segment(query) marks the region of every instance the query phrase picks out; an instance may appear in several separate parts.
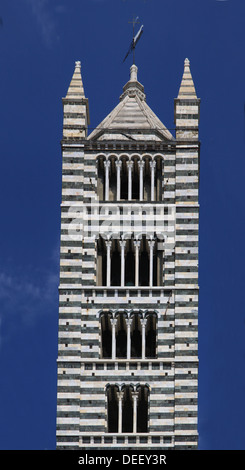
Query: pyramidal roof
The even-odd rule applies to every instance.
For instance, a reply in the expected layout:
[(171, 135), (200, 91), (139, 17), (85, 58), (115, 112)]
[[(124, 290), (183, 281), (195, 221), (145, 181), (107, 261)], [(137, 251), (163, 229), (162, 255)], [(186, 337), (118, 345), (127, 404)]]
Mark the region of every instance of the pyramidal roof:
[(138, 69), (136, 65), (132, 65), (130, 69), (130, 79), (123, 88), (123, 93), (120, 98), (120, 102), (113, 110), (97, 127), (88, 137), (88, 139), (103, 140), (154, 140), (158, 141), (167, 140), (173, 140), (174, 138), (164, 125), (147, 104), (143, 86), (137, 81), (137, 73)]
[(186, 58), (184, 64), (184, 71), (179, 91), (178, 98), (179, 99), (196, 99), (197, 97), (195, 88), (193, 80), (190, 69), (190, 62), (188, 58)]
[(73, 99), (81, 98), (85, 97), (84, 90), (81, 73), (81, 62), (76, 60), (75, 64), (75, 68), (67, 93), (66, 98)]

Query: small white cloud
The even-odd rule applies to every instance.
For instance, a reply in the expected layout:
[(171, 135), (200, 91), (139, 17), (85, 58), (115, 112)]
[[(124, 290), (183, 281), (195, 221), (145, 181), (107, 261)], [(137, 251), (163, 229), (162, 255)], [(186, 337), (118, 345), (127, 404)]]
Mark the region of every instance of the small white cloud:
[(33, 15), (35, 18), (40, 29), (41, 34), (44, 41), (47, 47), (52, 47), (53, 43), (57, 41), (56, 24), (53, 16), (51, 12), (51, 7), (50, 0), (26, 0), (27, 4), (29, 4), (31, 8)]
[(59, 258), (57, 254), (58, 249), (57, 245), (51, 254), (47, 268), (43, 268), (36, 266), (18, 266), (14, 265), (0, 271), (0, 348), (2, 342), (10, 339), (13, 330), (22, 326), (27, 327), (32, 325), (39, 321), (41, 317), (49, 315), (58, 315), (58, 297), (59, 275)]
[[(57, 297), (59, 277), (58, 269), (57, 272), (43, 272), (32, 274), (29, 270), (29, 273), (22, 276), (14, 273), (10, 274), (5, 272), (0, 272), (0, 298), (1, 302), (4, 307), (4, 311), (7, 308), (10, 314), (14, 314), (16, 308), (24, 314), (30, 311), (30, 305), (34, 316), (39, 313), (45, 303), (55, 301)], [(31, 278), (35, 276), (35, 281)], [(37, 300), (40, 304), (36, 304)]]

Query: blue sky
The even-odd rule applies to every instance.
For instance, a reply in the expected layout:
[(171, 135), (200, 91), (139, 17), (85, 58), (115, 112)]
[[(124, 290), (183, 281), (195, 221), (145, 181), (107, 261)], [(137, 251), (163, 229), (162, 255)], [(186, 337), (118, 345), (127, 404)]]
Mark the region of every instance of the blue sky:
[(139, 68), (138, 79), (145, 87), (147, 102), (169, 129), (174, 128), (174, 99), (177, 95), (183, 71), (184, 59), (188, 56), (198, 96), (201, 100), (200, 257), (199, 366), (199, 449), (244, 449), (245, 393), (245, 311), (243, 299), (244, 283), (244, 173), (245, 127), (244, 123), (245, 79), (244, 32), (245, 0), (12, 0), (0, 0), (0, 56), (1, 60), (0, 77), (1, 210), (0, 257), (0, 449), (55, 449), (57, 331), (58, 315), (59, 237), (61, 182), (62, 97), (66, 94), (73, 72), (75, 60), (81, 60), (85, 94), (89, 99), (91, 128), (96, 126), (117, 104), (124, 84), (128, 81), (131, 59), (122, 62), (131, 40), (132, 28), (127, 21), (138, 15), (144, 26), (144, 33), (137, 46), (136, 63)]

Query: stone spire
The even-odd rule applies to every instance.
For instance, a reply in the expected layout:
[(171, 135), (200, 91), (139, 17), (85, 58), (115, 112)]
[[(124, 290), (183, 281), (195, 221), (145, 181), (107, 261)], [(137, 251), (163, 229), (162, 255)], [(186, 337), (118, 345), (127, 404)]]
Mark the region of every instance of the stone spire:
[(86, 138), (89, 121), (89, 111), (88, 100), (85, 96), (81, 73), (81, 62), (76, 60), (75, 65), (75, 69), (65, 98), (63, 98), (64, 121), (63, 124), (63, 137), (72, 139), (77, 138)]
[(190, 61), (187, 59), (185, 59), (184, 64), (184, 71), (178, 95), (177, 99), (175, 99), (175, 113), (176, 135), (176, 140), (198, 140), (199, 122), (200, 99), (197, 98), (196, 92), (190, 69)]
[(81, 62), (76, 60), (75, 64), (75, 68), (73, 76), (67, 93), (66, 98), (81, 98), (85, 97), (84, 90), (81, 73)]
[(179, 90), (178, 99), (196, 99), (197, 97), (194, 84), (191, 73), (190, 68), (190, 62), (188, 58), (186, 58), (184, 62), (184, 71), (181, 84)]

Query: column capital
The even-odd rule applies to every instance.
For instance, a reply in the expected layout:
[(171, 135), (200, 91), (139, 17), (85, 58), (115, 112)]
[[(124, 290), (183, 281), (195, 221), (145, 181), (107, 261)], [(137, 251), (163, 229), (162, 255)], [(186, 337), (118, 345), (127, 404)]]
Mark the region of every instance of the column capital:
[(150, 161), (149, 165), (150, 164), (151, 171), (152, 170), (154, 170), (156, 166), (156, 162), (157, 161), (154, 160)]
[(140, 319), (140, 324), (141, 322), (142, 327), (145, 327), (147, 323), (147, 319), (145, 317), (144, 319)]
[(110, 240), (105, 240), (105, 242), (107, 249), (110, 249), (112, 244), (112, 241)]
[(133, 166), (134, 162), (131, 160), (130, 160), (126, 162), (126, 164), (129, 170), (131, 170)]
[(152, 249), (153, 249), (155, 244), (155, 240), (148, 240), (149, 248)]
[(110, 168), (110, 164), (111, 164), (110, 160), (104, 160), (104, 166), (107, 170), (108, 169)]
[(143, 169), (145, 165), (145, 161), (143, 160), (139, 160), (138, 163), (139, 168), (142, 169)]
[(124, 249), (126, 245), (126, 240), (119, 240), (119, 242), (121, 249)]
[(122, 390), (116, 392), (117, 394), (118, 399), (121, 400), (123, 399), (124, 395), (124, 391), (120, 391)]
[(137, 401), (139, 396), (138, 391), (132, 391), (131, 394), (134, 400)]
[(140, 248), (141, 240), (134, 240), (133, 243), (136, 249), (139, 249)]
[(120, 170), (122, 166), (122, 161), (121, 160), (117, 160), (116, 159), (115, 164), (118, 170), (119, 169)]

